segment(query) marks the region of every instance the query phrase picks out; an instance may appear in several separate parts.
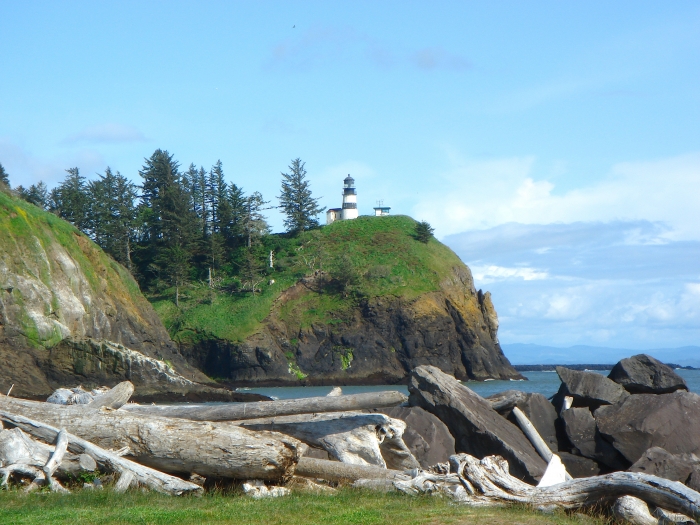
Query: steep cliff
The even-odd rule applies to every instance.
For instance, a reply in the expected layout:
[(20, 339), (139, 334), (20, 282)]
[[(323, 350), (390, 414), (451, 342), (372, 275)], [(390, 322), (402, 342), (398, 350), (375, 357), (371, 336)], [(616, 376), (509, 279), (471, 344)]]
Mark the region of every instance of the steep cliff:
[(5, 392), (13, 385), (12, 395), (43, 398), (58, 386), (113, 384), (121, 379), (133, 379), (139, 395), (149, 395), (166, 392), (184, 392), (191, 389), (194, 381), (210, 382), (208, 378), (188, 364), (178, 353), (162, 323), (127, 271), (111, 259), (82, 233), (58, 217), (0, 191), (0, 391)]
[(416, 222), (405, 216), (367, 217), (337, 223), (303, 235), (281, 249), (279, 263), (258, 295), (209, 293), (205, 298), (192, 291), (189, 304), (176, 311), (171, 301), (160, 299), (155, 303), (184, 356), (208, 374), (236, 384), (258, 385), (399, 383), (405, 380), (413, 366), (431, 364), (460, 379), (520, 378), (501, 351), (497, 338), (498, 320), (489, 292), (476, 291), (470, 271), (451, 250), (433, 238), (426, 245), (412, 237)]

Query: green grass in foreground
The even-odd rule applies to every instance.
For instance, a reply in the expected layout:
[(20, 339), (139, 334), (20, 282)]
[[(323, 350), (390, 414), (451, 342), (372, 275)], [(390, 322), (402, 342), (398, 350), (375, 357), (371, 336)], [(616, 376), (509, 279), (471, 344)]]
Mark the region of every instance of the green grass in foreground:
[(88, 524), (104, 525), (113, 524), (236, 524), (303, 525), (328, 524), (398, 524), (402, 525), (423, 524), (435, 525), (442, 524), (605, 524), (606, 520), (562, 513), (544, 514), (520, 507), (498, 508), (477, 508), (453, 504), (449, 499), (430, 496), (415, 497), (396, 493), (381, 493), (344, 489), (334, 495), (296, 494), (282, 498), (258, 500), (238, 495), (209, 494), (201, 498), (189, 497), (179, 498), (135, 491), (119, 495), (109, 490), (92, 492), (83, 490), (67, 496), (44, 492), (27, 495), (14, 491), (0, 493), (0, 523), (5, 525)]

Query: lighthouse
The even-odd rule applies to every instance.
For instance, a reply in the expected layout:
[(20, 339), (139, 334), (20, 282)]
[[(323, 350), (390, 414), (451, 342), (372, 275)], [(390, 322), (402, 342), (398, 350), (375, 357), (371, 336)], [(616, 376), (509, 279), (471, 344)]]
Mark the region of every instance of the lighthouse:
[(358, 217), (357, 200), (357, 196), (354, 179), (349, 174), (344, 180), (342, 207), (341, 218), (344, 220), (356, 219)]

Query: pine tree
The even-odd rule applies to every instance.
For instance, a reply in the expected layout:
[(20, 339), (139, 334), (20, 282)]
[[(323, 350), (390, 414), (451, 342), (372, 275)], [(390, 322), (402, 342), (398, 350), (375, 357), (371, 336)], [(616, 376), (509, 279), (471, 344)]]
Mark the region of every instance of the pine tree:
[(434, 230), (429, 223), (425, 221), (420, 221), (422, 222), (417, 223), (414, 231), (414, 235), (415, 239), (419, 241), (427, 244), (432, 237)]
[(311, 195), (310, 185), (306, 178), (305, 163), (298, 158), (293, 160), (289, 167), (290, 173), (282, 173), (282, 183), (281, 194), (278, 198), (283, 212), (286, 216), (284, 223), (289, 232), (296, 233), (316, 227), (319, 223), (316, 217), (326, 209), (318, 207), (318, 199), (314, 199)]
[(132, 271), (132, 249), (136, 216), (136, 208), (134, 202), (137, 197), (136, 186), (118, 172), (114, 173), (108, 166), (104, 175), (100, 175), (100, 180), (92, 181), (88, 184), (88, 196), (90, 204), (90, 230), (96, 243), (119, 262)]
[(15, 190), (20, 198), (45, 210), (49, 201), (49, 194), (46, 186), (43, 181), (39, 181), (37, 184), (33, 184), (27, 189), (20, 185)]
[(79, 229), (83, 231), (87, 231), (89, 227), (88, 200), (87, 186), (85, 182), (85, 177), (81, 176), (77, 167), (65, 170), (68, 174), (62, 183), (51, 192), (50, 208), (55, 214), (71, 223)]
[(140, 173), (144, 181), (142, 187), (142, 205), (139, 214), (143, 224), (138, 255), (140, 270), (147, 284), (162, 278), (176, 288), (176, 301), (179, 305), (179, 289), (187, 280), (191, 266), (194, 242), (197, 236), (197, 220), (191, 209), (191, 193), (184, 183), (178, 169), (179, 165), (168, 152), (159, 149), (149, 158)]
[(5, 170), (2, 164), (0, 162), (0, 189), (4, 186), (9, 189), (11, 187), (9, 179), (9, 176)]

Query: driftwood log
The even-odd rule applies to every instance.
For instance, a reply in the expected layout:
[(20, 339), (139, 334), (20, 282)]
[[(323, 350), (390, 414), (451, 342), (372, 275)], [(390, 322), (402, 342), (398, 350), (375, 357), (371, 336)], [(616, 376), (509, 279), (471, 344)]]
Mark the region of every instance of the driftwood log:
[(198, 485), (144, 466), (117, 455), (69, 433), (64, 430), (59, 430), (47, 424), (0, 410), (0, 419), (7, 423), (14, 425), (19, 429), (36, 438), (49, 442), (56, 441), (56, 446), (51, 458), (43, 468), (46, 479), (50, 482), (49, 474), (53, 466), (60, 463), (60, 455), (64, 454), (67, 449), (78, 454), (87, 454), (93, 458), (97, 464), (110, 471), (120, 473), (121, 477), (115, 489), (122, 491), (128, 489), (133, 479), (157, 491), (169, 494), (178, 495), (189, 493), (199, 493), (202, 489)]
[(398, 480), (393, 483), (398, 489), (409, 493), (441, 491), (449, 494), (459, 501), (474, 505), (495, 505), (507, 503), (527, 504), (539, 508), (560, 507), (566, 509), (573, 509), (593, 506), (603, 503), (612, 505), (621, 496), (633, 496), (657, 507), (696, 519), (700, 518), (700, 494), (680, 483), (641, 473), (621, 472), (587, 478), (580, 478), (545, 487), (534, 487), (510, 475), (507, 461), (499, 456), (488, 456), (480, 460), (465, 453), (450, 457), (450, 474), (440, 475), (423, 472), (409, 480)]
[(400, 470), (420, 468), (419, 464), (404, 442), (402, 437), (406, 427), (406, 422), (378, 413), (369, 414), (354, 412), (307, 414), (272, 418), (240, 421), (235, 423), (251, 430), (264, 430), (277, 431), (296, 438), (312, 446), (325, 449), (331, 456), (341, 462), (359, 465), (371, 465)]
[(195, 421), (234, 421), (291, 415), (332, 412), (340, 412), (376, 408), (383, 408), (397, 406), (407, 401), (407, 397), (399, 391), (385, 391), (348, 395), (330, 396), (258, 402), (214, 405), (142, 405), (130, 404), (122, 408), (131, 413), (144, 415), (187, 419)]
[[(26, 464), (41, 468), (46, 465), (54, 450), (51, 446), (33, 439), (17, 428), (0, 431), (0, 466), (5, 466), (15, 464)], [(78, 455), (66, 453), (53, 473), (60, 479), (65, 479), (76, 476), (82, 472), (94, 472), (98, 466), (91, 456), (83, 453)]]
[[(290, 478), (301, 453), (301, 443), (295, 439), (281, 434), (255, 432), (231, 425), (182, 420), (138, 414), (104, 407), (96, 409), (89, 405), (78, 405), (66, 406), (17, 399), (0, 396), (0, 409), (7, 417), (17, 414), (63, 429), (106, 450), (116, 450), (128, 446), (130, 458), (138, 463), (172, 474), (197, 474), (207, 477), (246, 479), (280, 480)], [(21, 426), (28, 433), (37, 432)]]
[(410, 477), (401, 471), (383, 468), (370, 465), (356, 465), (327, 460), (304, 457), (302, 457), (296, 467), (295, 475), (309, 478), (320, 479), (337, 482), (350, 481), (355, 481), (363, 479), (400, 480), (409, 480)]

